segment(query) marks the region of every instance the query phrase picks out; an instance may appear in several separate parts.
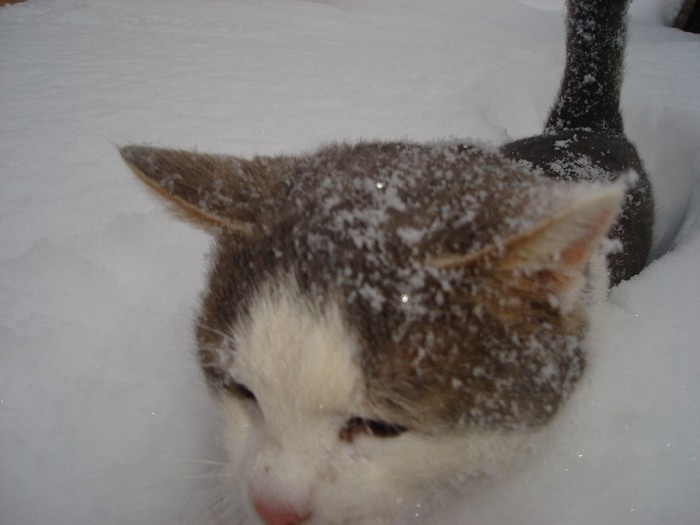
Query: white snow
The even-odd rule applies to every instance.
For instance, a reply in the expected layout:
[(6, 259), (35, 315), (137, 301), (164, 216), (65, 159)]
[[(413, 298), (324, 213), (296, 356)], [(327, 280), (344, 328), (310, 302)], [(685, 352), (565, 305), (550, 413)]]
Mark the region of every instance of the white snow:
[[(497, 144), (538, 132), (557, 88), (564, 57), (562, 0), (441, 0), (326, 0), (32, 0), (0, 11), (0, 524), (213, 524), (221, 484), (208, 477), (209, 463), (224, 459), (217, 444), (218, 420), (193, 359), (192, 319), (205, 271), (209, 237), (172, 218), (120, 161), (114, 145), (134, 142), (244, 155), (297, 152), (332, 140), (474, 138)], [(628, 130), (653, 178), (659, 203), (655, 262), (641, 275), (615, 289), (606, 308), (598, 355), (572, 408), (575, 417), (548, 454), (500, 488), (448, 512), (441, 524), (696, 524), (700, 511), (700, 208), (700, 69), (700, 38), (665, 27), (676, 0), (634, 0), (622, 107)]]

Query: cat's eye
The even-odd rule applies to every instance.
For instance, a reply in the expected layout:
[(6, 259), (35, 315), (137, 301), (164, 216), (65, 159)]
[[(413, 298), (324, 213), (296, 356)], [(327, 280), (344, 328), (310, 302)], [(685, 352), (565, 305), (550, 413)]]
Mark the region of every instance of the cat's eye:
[(389, 438), (396, 437), (406, 432), (408, 428), (402, 425), (383, 421), (375, 420), (359, 417), (352, 417), (346, 421), (339, 433), (339, 440), (347, 442), (353, 442), (355, 438), (361, 435), (365, 435), (377, 438)]
[(249, 388), (242, 384), (231, 380), (227, 386), (227, 390), (233, 394), (237, 397), (245, 400), (256, 401), (256, 396)]

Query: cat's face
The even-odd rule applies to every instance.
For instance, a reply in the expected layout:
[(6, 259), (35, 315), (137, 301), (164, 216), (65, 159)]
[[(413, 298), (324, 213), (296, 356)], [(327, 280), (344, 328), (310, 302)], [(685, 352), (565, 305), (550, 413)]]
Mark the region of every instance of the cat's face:
[[(231, 479), (239, 500), (249, 516), (262, 515), (271, 523), (298, 523), (294, 519), (309, 515), (308, 524), (358, 524), (403, 523), (424, 514), (432, 505), (471, 478), (494, 472), (512, 459), (525, 435), (521, 432), (505, 433), (489, 429), (464, 429), (448, 432), (426, 432), (399, 424), (370, 397), (361, 363), (362, 344), (335, 303), (320, 306), (303, 296), (290, 277), (262, 287), (243, 321), (230, 331), (234, 334), (206, 359), (223, 363), (234, 355), (229, 365), (220, 366), (231, 376), (227, 392), (218, 394), (227, 428), (224, 440), (229, 453)], [(288, 521), (274, 521), (286, 515)]]
[(591, 260), (619, 209), (622, 188), (574, 188), (544, 180), (489, 151), (474, 147), (398, 144), (365, 144), (356, 146), (332, 146), (303, 157), (258, 158), (252, 161), (138, 147), (123, 148), (122, 155), (137, 173), (183, 211), (219, 229), (214, 263), (198, 322), (199, 360), (226, 419), (231, 482), (249, 520), (270, 525), (403, 523), (477, 478), (491, 475), (514, 458), (527, 435), (551, 419), (580, 376), (585, 365), (587, 310), (592, 286)]

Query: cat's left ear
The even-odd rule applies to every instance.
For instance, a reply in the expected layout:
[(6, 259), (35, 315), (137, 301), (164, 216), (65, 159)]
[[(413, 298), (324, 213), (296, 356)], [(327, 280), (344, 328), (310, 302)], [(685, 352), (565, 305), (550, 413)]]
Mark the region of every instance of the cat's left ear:
[(169, 202), (176, 214), (207, 228), (222, 228), (231, 233), (245, 235), (255, 234), (266, 216), (270, 216), (270, 207), (277, 204), (276, 196), (280, 193), (280, 179), (274, 176), (270, 167), (274, 160), (265, 158), (245, 160), (230, 156), (204, 154), (195, 152), (132, 145), (120, 148), (120, 155), (139, 178)]
[(561, 211), (531, 228), (479, 253), (461, 257), (445, 257), (432, 260), (433, 264), (440, 267), (451, 267), (468, 264), (487, 258), (491, 261), (488, 265), (493, 273), (504, 285), (521, 290), (528, 295), (547, 299), (563, 311), (567, 311), (575, 302), (585, 282), (586, 271), (588, 263), (619, 214), (624, 193), (623, 187), (617, 185), (603, 189), (579, 199)]

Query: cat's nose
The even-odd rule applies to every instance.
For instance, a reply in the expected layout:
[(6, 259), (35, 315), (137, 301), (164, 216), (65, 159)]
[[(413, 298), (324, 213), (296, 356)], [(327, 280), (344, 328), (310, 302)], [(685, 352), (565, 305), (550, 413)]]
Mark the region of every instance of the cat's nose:
[(257, 498), (253, 498), (252, 503), (258, 515), (266, 525), (301, 525), (309, 518), (310, 513), (297, 510), (288, 505), (283, 504), (271, 503)]

